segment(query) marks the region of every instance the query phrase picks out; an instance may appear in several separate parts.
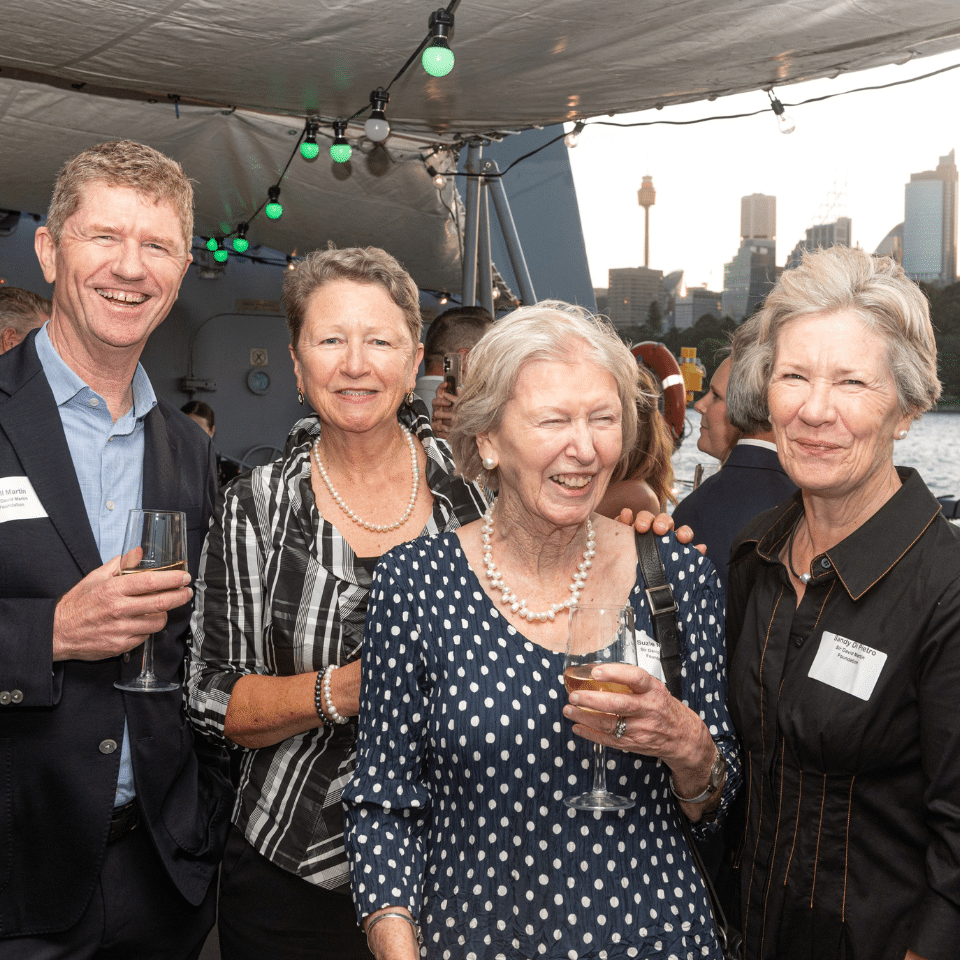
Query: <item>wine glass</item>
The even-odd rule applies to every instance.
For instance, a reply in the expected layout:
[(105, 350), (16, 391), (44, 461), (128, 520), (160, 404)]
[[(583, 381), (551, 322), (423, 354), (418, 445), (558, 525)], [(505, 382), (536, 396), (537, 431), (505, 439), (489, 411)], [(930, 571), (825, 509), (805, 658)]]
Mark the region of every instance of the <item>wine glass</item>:
[[(599, 606), (583, 605), (570, 610), (568, 639), (564, 669), (564, 681), (568, 693), (583, 690), (631, 693), (630, 688), (620, 683), (594, 680), (591, 675), (594, 667), (607, 663), (637, 663), (633, 611), (631, 606)], [(580, 795), (563, 799), (565, 805), (582, 810), (615, 810), (632, 808), (636, 803), (631, 799), (613, 794), (606, 789), (606, 762), (604, 745), (595, 742), (593, 786), (591, 790)]]
[[(183, 512), (162, 510), (130, 509), (119, 570), (120, 577), (150, 571), (187, 569), (186, 542), (186, 518)], [(181, 684), (157, 678), (153, 671), (153, 635), (149, 635), (144, 642), (142, 670), (137, 677), (128, 682), (116, 681), (114, 686), (124, 691), (150, 693), (177, 690)]]

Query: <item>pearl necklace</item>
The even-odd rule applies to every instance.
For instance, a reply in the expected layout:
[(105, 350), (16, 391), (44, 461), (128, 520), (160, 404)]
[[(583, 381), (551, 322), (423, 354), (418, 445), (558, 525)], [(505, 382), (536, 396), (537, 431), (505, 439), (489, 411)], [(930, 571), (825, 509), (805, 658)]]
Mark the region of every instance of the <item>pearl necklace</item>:
[(486, 568), (486, 575), (490, 582), (491, 587), (501, 592), (501, 602), (530, 622), (554, 621), (558, 612), (576, 607), (592, 566), (592, 561), (596, 553), (595, 545), (596, 537), (591, 520), (587, 518), (587, 547), (569, 588), (571, 595), (565, 602), (552, 604), (549, 610), (538, 613), (527, 608), (527, 600), (518, 597), (504, 581), (501, 573), (493, 562), (491, 542), (493, 533), (493, 504), (485, 512), (481, 535), (483, 546), (483, 558)]
[(420, 476), (416, 447), (412, 436), (409, 430), (401, 425), (401, 430), (409, 446), (411, 458), (413, 478), (413, 484), (411, 496), (405, 512), (399, 520), (389, 525), (380, 525), (368, 523), (362, 519), (351, 509), (346, 505), (343, 499), (333, 486), (321, 460), (319, 452), (319, 440), (316, 441), (312, 449), (313, 458), (322, 479), (333, 500), (348, 517), (362, 527), (374, 532), (387, 532), (398, 528), (404, 524), (412, 514), (418, 495)]

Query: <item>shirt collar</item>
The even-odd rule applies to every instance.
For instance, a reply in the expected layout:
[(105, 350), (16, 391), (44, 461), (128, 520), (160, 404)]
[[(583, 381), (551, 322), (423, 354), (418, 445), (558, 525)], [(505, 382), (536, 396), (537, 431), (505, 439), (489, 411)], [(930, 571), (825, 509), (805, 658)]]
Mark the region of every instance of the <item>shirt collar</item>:
[[(930, 492), (917, 471), (909, 468), (897, 467), (903, 485), (878, 511), (845, 539), (813, 559), (811, 585), (836, 575), (853, 600), (857, 600), (882, 578), (913, 545), (940, 513), (940, 505)], [(789, 502), (785, 511), (777, 516), (770, 527), (755, 542), (758, 553), (767, 561), (779, 563), (778, 555), (793, 525), (799, 520), (803, 508), (799, 490)]]
[(776, 452), (777, 450), (776, 444), (772, 442), (759, 439), (742, 439), (737, 442), (736, 446), (756, 446)]
[[(58, 407), (64, 405), (85, 390), (95, 393), (68, 365), (60, 356), (50, 340), (47, 330), (48, 320), (37, 333), (35, 342), (37, 353)], [(157, 399), (148, 377), (142, 366), (138, 362), (132, 383), (133, 406), (132, 411), (135, 419), (143, 419), (157, 403)]]

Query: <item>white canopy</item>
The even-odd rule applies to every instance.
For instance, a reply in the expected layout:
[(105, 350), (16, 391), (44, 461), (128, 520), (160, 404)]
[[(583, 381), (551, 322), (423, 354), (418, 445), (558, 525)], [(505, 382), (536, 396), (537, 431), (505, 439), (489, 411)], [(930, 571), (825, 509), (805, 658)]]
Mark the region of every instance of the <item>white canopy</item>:
[(461, 0), (451, 41), (457, 62), (450, 76), (432, 80), (416, 62), (391, 88), (387, 116), (394, 131), (383, 149), (363, 139), (362, 115), (347, 130), (356, 151), (349, 165), (334, 164), (327, 154), (333, 119), (350, 117), (366, 105), (371, 91), (388, 84), (426, 34), (432, 4), (410, 0), (229, 0), (5, 0), (0, 48), (0, 208), (44, 212), (57, 169), (66, 158), (93, 143), (122, 136), (146, 141), (179, 160), (197, 183), (197, 232), (205, 236), (228, 233), (253, 215), (282, 173), (309, 114), (321, 118), (320, 158), (310, 164), (295, 155), (281, 186), (285, 213), (277, 222), (258, 214), (249, 231), (251, 241), (281, 250), (307, 250), (331, 240), (339, 244), (376, 243), (396, 252), (424, 288), (455, 289), (460, 277), (459, 223), (452, 179), (439, 191), (425, 167), (453, 170), (458, 146), (471, 134), (499, 139), (511, 131), (609, 113), (614, 114), (758, 89), (935, 54), (960, 47), (960, 7), (955, 0), (860, 0), (851, 3), (834, 0), (542, 0), (536, 5), (510, 0)]

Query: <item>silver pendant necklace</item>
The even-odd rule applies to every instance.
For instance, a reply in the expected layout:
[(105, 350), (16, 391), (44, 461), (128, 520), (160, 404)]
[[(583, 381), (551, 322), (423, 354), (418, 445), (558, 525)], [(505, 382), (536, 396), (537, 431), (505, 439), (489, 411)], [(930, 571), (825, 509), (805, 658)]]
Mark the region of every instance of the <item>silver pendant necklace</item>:
[(409, 446), (411, 458), (413, 478), (412, 492), (406, 511), (398, 521), (388, 525), (382, 525), (372, 524), (362, 519), (351, 509), (346, 505), (341, 496), (333, 486), (321, 460), (319, 452), (319, 438), (313, 446), (312, 454), (319, 473), (331, 497), (344, 513), (352, 520), (362, 527), (374, 532), (386, 532), (399, 528), (409, 519), (415, 506), (418, 494), (420, 475), (416, 447), (410, 431), (404, 426), (400, 425), (401, 430)]
[(787, 547), (787, 561), (789, 570), (794, 577), (806, 586), (811, 580), (813, 576), (809, 573), (798, 574), (793, 566), (792, 553), (795, 534), (803, 515), (800, 515), (791, 530)]

